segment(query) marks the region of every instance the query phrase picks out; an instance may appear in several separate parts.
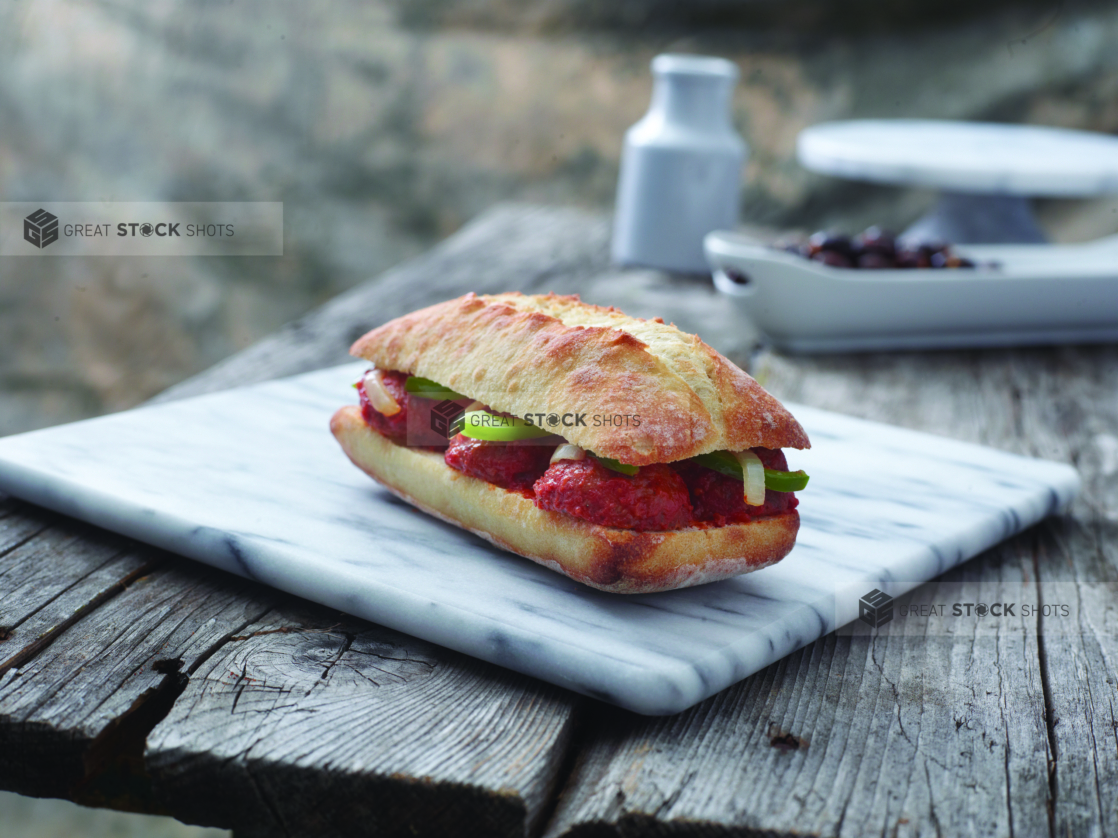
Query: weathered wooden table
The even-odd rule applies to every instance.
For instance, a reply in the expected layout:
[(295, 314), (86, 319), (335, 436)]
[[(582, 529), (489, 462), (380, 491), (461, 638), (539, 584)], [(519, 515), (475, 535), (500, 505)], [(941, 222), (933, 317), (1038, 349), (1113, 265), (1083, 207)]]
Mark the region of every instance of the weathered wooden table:
[(1070, 591), (1078, 625), (1051, 632), (1043, 619), (1010, 621), (993, 636), (932, 630), (870, 636), (830, 635), (677, 717), (639, 717), (7, 498), (0, 500), (0, 786), (26, 794), (174, 815), (184, 821), (233, 828), (238, 836), (507, 835), (1118, 835), (1118, 348), (1112, 346), (803, 358), (761, 352), (705, 280), (608, 267), (608, 219), (575, 211), (502, 205), (428, 254), (356, 289), (258, 345), (164, 395), (168, 400), (343, 362), (347, 345), (367, 329), (403, 312), (471, 290), (573, 291), (641, 316), (666, 315), (737, 359), (782, 398), (1075, 464), (1086, 486), (1070, 517), (1050, 520), (972, 561), (935, 584), (1024, 586), (1041, 602)]

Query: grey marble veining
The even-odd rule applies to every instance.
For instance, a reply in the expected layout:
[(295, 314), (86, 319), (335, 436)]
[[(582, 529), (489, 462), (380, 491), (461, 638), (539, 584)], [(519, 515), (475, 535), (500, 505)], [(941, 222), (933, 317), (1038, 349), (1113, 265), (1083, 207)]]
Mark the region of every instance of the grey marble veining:
[(804, 407), (790, 406), (812, 437), (813, 450), (789, 453), (790, 464), (813, 475), (801, 497), (802, 526), (797, 547), (783, 562), (757, 573), (692, 589), (629, 597), (596, 592), (432, 518), (393, 498), (350, 464), (326, 428), (335, 407), (354, 401), (350, 385), (363, 366), (350, 365), (262, 385), (151, 407), (0, 440), (0, 490), (318, 602), (645, 714), (677, 713), (858, 616), (858, 598), (875, 587), (897, 596), (1063, 507), (1079, 488), (1072, 468)]

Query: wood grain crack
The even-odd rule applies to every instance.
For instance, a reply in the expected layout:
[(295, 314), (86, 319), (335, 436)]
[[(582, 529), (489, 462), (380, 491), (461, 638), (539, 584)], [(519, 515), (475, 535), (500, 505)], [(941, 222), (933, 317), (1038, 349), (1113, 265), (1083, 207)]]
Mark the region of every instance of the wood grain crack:
[(345, 632), (343, 635), (345, 639), (336, 657), (325, 668), (319, 679), (323, 681), (327, 680), (332, 669), (340, 662), (342, 658), (350, 648), (356, 638), (355, 634)]
[[(581, 702), (574, 708), (569, 722), (566, 740), (561, 746), (560, 756), (561, 762), (547, 790), (546, 800), (529, 834), (533, 838), (539, 838), (552, 830), (557, 811), (565, 795), (575, 794), (580, 784), (581, 773), (586, 766), (596, 726), (591, 723), (587, 703)], [(622, 796), (618, 805), (623, 804), (624, 792), (619, 787), (618, 794)]]
[(1044, 718), (1046, 727), (1048, 760), (1047, 759), (1048, 785), (1047, 815), (1050, 837), (1056, 838), (1056, 805), (1058, 790), (1058, 760), (1055, 711), (1051, 693), (1051, 684), (1044, 631), (1044, 599), (1040, 576), (1038, 550), (1034, 548), (1033, 555), (1034, 584), (1036, 585), (1038, 606), (1036, 620), (1038, 663), (1044, 706)]
[(181, 671), (182, 662), (177, 660), (158, 660), (151, 667), (164, 675), (159, 684), (138, 696), (126, 712), (114, 719), (93, 739), (83, 757), (84, 775), (75, 786), (71, 798), (84, 805), (101, 806), (153, 813), (165, 813), (156, 800), (144, 761), (144, 751), (149, 733), (169, 714), (174, 703), (187, 687), (189, 677)]
[[(1096, 803), (1099, 807), (1099, 811), (1105, 811), (1105, 804), (1101, 789), (1099, 785), (1099, 777), (1103, 769), (1098, 763), (1098, 743), (1095, 738), (1094, 725), (1089, 730), (1089, 735), (1091, 746), (1091, 754), (1094, 771), (1094, 786), (1096, 797)], [(1088, 695), (1090, 699), (1088, 713), (1093, 715), (1095, 704), (1095, 698), (1091, 683), (1087, 682), (1085, 686)]]
[(243, 631), (249, 626), (260, 621), (273, 610), (273, 605), (264, 608), (258, 613), (247, 618), (239, 625), (217, 640), (208, 648), (198, 655), (187, 671), (188, 676), (194, 675), (199, 669), (203, 665), (227, 643), (243, 639), (237, 634)]
[(1115, 741), (1115, 751), (1118, 755), (1118, 716), (1115, 715), (1115, 710), (1113, 700), (1109, 700), (1108, 703), (1110, 711), (1110, 720), (1112, 731)]
[[(999, 692), (1000, 697), (998, 703), (1002, 724), (1002, 730), (1005, 737), (1004, 750), (1005, 796), (1009, 834), (1010, 838), (1014, 837), (1014, 820), (1012, 786), (1012, 775), (1010, 759), (1011, 736), (1009, 726), (1009, 722), (1006, 716), (1006, 691), (1003, 676), (1003, 669), (1001, 657), (1001, 638), (997, 637), (995, 641), (995, 666), (998, 680)], [(989, 747), (993, 748), (995, 744), (991, 738)], [(985, 740), (985, 731), (983, 736)]]
[(230, 713), (233, 716), (236, 712), (237, 706), (245, 689), (250, 681), (247, 674), (247, 662), (243, 664), (241, 673), (237, 676), (237, 680), (234, 683), (233, 688), (235, 692)]
[(929, 792), (929, 816), (937, 838), (942, 838), (943, 835), (940, 822), (935, 810), (935, 802), (931, 795), (931, 791), (934, 787), (931, 781), (930, 774), (926, 760), (923, 764), (927, 785)]
[(893, 697), (894, 713), (899, 730), (903, 738), (913, 749), (915, 754), (919, 752), (917, 745), (912, 739), (905, 728), (902, 715), (901, 696), (896, 683), (885, 674), (884, 668), (877, 658), (877, 641), (879, 637), (875, 636), (871, 642), (870, 650), (871, 659), (881, 678), (890, 688)]

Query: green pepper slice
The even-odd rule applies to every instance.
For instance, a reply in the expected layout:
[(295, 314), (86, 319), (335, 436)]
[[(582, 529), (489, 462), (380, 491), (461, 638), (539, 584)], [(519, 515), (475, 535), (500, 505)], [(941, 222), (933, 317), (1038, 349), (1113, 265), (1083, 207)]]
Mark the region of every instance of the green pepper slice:
[[(803, 490), (808, 485), (809, 477), (802, 469), (793, 472), (776, 470), (765, 468), (765, 483), (766, 489), (782, 492), (793, 492)], [(745, 480), (740, 464), (731, 452), (725, 451), (717, 451), (691, 458), (698, 464), (739, 480)]]
[(458, 400), (466, 397), (432, 380), (417, 376), (410, 376), (405, 383), (405, 390), (410, 394), (422, 398), (442, 400)]
[(630, 476), (636, 475), (639, 471), (639, 467), (622, 463), (615, 459), (599, 456), (593, 453), (592, 456), (608, 469)]
[(744, 480), (742, 468), (738, 460), (729, 451), (717, 451), (692, 457), (693, 461), (700, 465), (711, 469), (727, 476), (740, 480)]
[(479, 410), (466, 412), (463, 417), (460, 433), (469, 438), (485, 441), (504, 442), (551, 436), (550, 432), (518, 418), (501, 416)]
[(765, 468), (765, 483), (766, 489), (779, 492), (794, 492), (803, 490), (809, 482), (809, 477), (802, 469), (793, 472), (774, 470)]

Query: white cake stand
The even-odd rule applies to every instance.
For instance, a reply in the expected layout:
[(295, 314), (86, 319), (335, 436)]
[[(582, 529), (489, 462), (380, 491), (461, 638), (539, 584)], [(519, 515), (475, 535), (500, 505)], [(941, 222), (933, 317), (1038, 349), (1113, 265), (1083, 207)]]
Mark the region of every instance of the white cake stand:
[(929, 120), (859, 120), (824, 123), (803, 130), (797, 139), (797, 153), (801, 164), (812, 171), (851, 179), (906, 186), (931, 187), (941, 191), (935, 208), (902, 234), (902, 238), (963, 243), (1044, 243), (1046, 238), (1036, 222), (1028, 202), (1029, 197), (1081, 198), (1118, 192), (1118, 137), (1081, 131), (1035, 126)]

